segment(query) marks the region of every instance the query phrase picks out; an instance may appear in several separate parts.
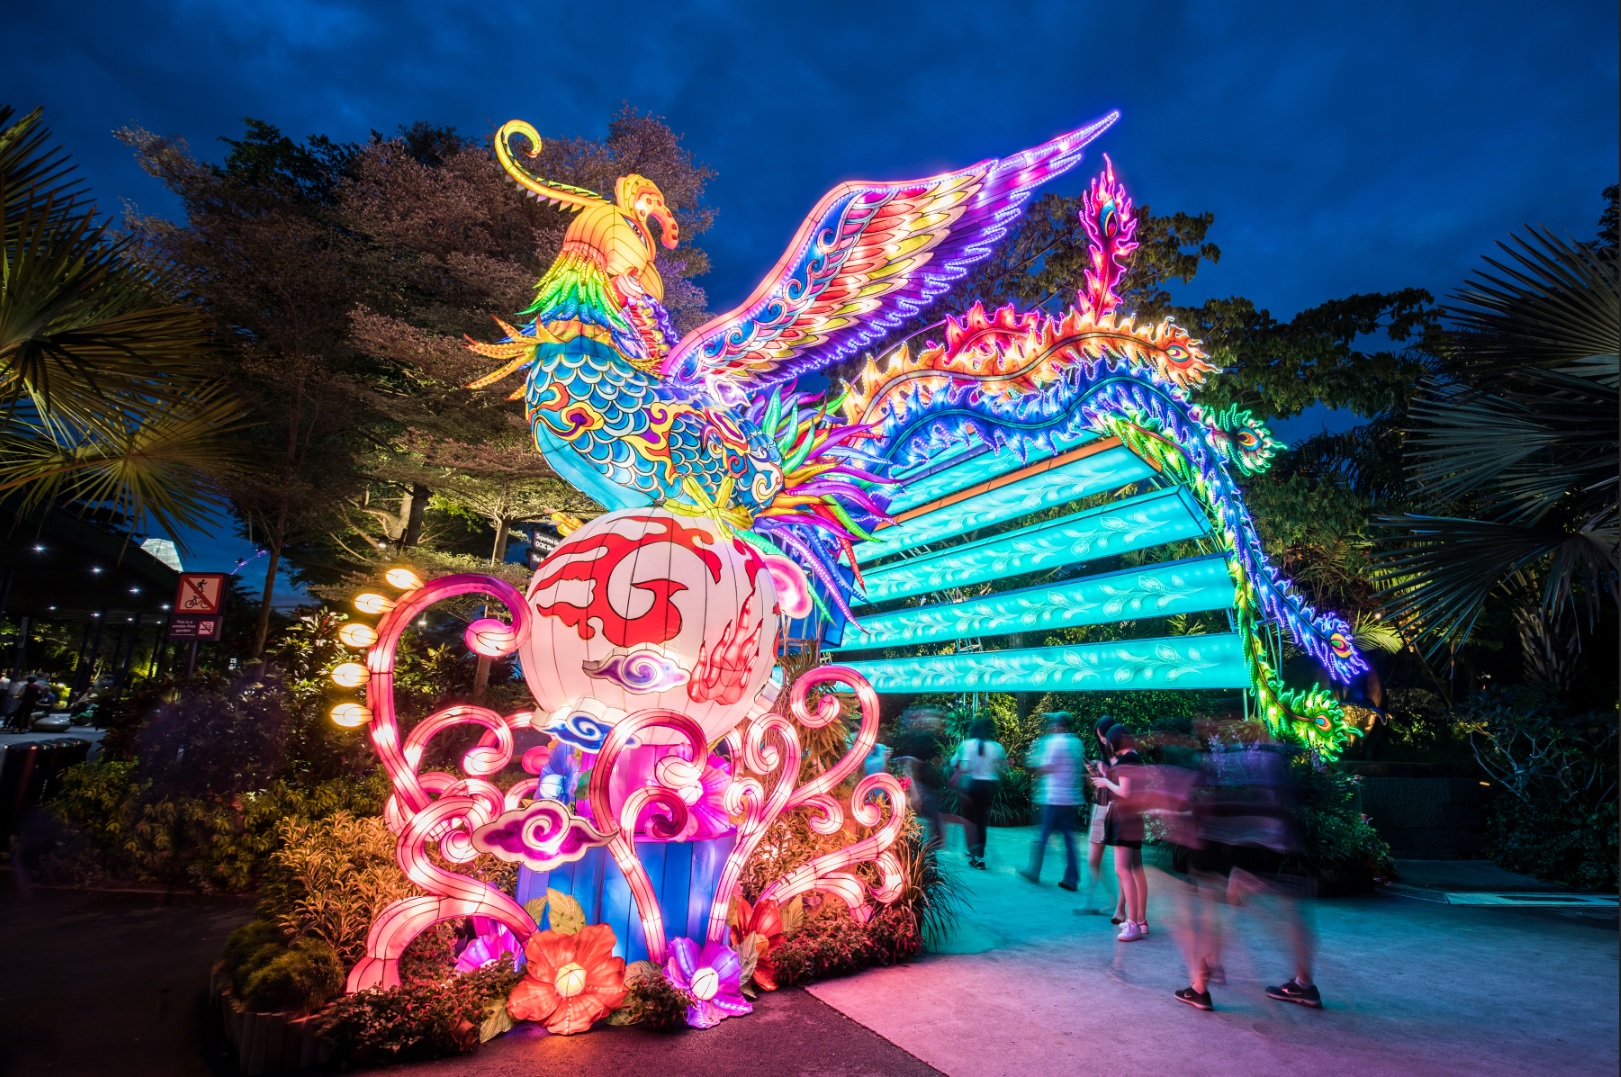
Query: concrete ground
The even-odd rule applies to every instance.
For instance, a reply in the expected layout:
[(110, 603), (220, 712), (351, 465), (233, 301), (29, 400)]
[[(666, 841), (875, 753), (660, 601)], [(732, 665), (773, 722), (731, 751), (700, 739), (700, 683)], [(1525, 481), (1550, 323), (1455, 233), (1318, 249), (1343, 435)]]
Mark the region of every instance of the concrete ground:
[(991, 871), (971, 873), (972, 910), (945, 954), (810, 987), (815, 996), (946, 1074), (958, 1075), (1124, 1073), (1283, 1075), (1304, 1074), (1597, 1074), (1618, 1072), (1618, 950), (1615, 923), (1535, 912), (1451, 906), (1379, 895), (1312, 903), (1321, 948), (1315, 974), (1326, 1005), (1322, 1012), (1269, 1000), (1262, 990), (1291, 976), (1291, 961), (1261, 909), (1242, 910), (1225, 962), (1228, 984), (1211, 988), (1217, 1011), (1199, 1012), (1171, 997), (1189, 981), (1175, 937), (1177, 880), (1150, 867), (1149, 939), (1118, 944), (1106, 916), (1075, 916), (1076, 898), (1055, 887), (1063, 859), (1048, 852), (1045, 886), (1035, 887), (1014, 874), (1028, 852), (1030, 830), (992, 830), (988, 857)]
[(20, 892), (12, 880), (0, 873), (0, 1075), (7, 1077), (119, 1073), (133, 1077), (190, 1077), (233, 1072), (216, 1032), (219, 1018), (205, 1009), (209, 972), (231, 930), (251, 917), (253, 903), (247, 900), (122, 893), (96, 893), (40, 888)]
[[(205, 1006), (209, 972), (229, 932), (252, 915), (252, 901), (226, 898), (171, 897), (156, 893), (96, 893), (40, 888), (22, 893), (0, 872), (0, 1077), (105, 1077), (206, 1077), (237, 1072), (219, 1034), (219, 1016)], [(414, 1077), (472, 1074), (511, 1077), (565, 1073), (573, 1077), (628, 1077), (638, 1074), (783, 1077), (786, 1073), (844, 1077), (874, 1074), (923, 1077), (937, 1071), (799, 989), (762, 996), (755, 1013), (703, 1033), (663, 1035), (636, 1028), (597, 1028), (584, 1037), (555, 1037), (527, 1025), (466, 1056), (370, 1071)]]
[[(1051, 885), (1062, 866), (1049, 855), (1046, 886), (1032, 886), (1013, 872), (1024, 863), (1030, 831), (993, 830), (987, 872), (969, 874), (958, 851), (946, 855), (974, 903), (946, 951), (906, 965), (765, 996), (754, 1014), (706, 1032), (664, 1036), (637, 1029), (603, 1029), (565, 1039), (527, 1028), (500, 1038), (474, 1055), (375, 1072), (408, 1075), (612, 1075), (853, 1075), (1232, 1074), (1584, 1074), (1617, 1073), (1618, 946), (1614, 920), (1553, 910), (1474, 908), (1380, 895), (1315, 903), (1321, 950), (1316, 970), (1327, 1008), (1321, 1012), (1270, 1001), (1261, 990), (1289, 976), (1289, 961), (1266, 920), (1246, 909), (1226, 958), (1228, 985), (1212, 987), (1217, 1011), (1197, 1012), (1170, 997), (1187, 979), (1176, 942), (1175, 878), (1150, 868), (1152, 936), (1140, 943), (1118, 944), (1106, 917), (1074, 915), (1075, 898)], [(232, 1072), (203, 999), (209, 968), (230, 929), (252, 913), (248, 901), (44, 890), (19, 895), (0, 878), (0, 1077), (66, 1074), (188, 1077)]]
[(794, 1074), (809, 1077), (933, 1077), (938, 1071), (800, 988), (763, 995), (751, 1015), (727, 1020), (707, 1031), (663, 1034), (636, 1028), (594, 1028), (588, 1035), (555, 1037), (529, 1024), (488, 1043), (475, 1055), (364, 1072), (378, 1077), (397, 1074), (401, 1077), (535, 1077), (540, 1074), (579, 1077), (783, 1077)]

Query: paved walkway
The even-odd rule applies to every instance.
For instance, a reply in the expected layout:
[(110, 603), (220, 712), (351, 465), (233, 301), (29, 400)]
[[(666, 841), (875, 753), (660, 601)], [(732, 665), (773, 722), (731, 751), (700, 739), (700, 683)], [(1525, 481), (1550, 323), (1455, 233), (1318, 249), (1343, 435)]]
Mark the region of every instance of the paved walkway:
[[(1228, 985), (1212, 987), (1217, 1012), (1198, 1012), (1171, 997), (1188, 979), (1174, 939), (1174, 877), (1150, 868), (1150, 939), (1118, 944), (1105, 917), (1073, 915), (1075, 898), (1051, 885), (1035, 887), (1013, 874), (1029, 847), (1029, 831), (992, 830), (988, 872), (971, 874), (973, 908), (947, 952), (904, 966), (812, 986), (813, 995), (952, 1077), (1006, 1074), (1289, 1074), (1596, 1074), (1617, 1072), (1618, 952), (1615, 924), (1536, 912), (1450, 906), (1378, 895), (1313, 903), (1322, 948), (1316, 974), (1327, 1008), (1315, 1011), (1266, 999), (1262, 989), (1291, 975), (1287, 955), (1258, 922), (1243, 920), (1227, 958)], [(1049, 853), (1046, 875), (1055, 882), (1062, 864)], [(1106, 974), (1112, 963), (1124, 970), (1120, 980)]]
[[(376, 1072), (409, 1075), (660, 1075), (846, 1075), (1149, 1074), (1155, 1077), (1371, 1074), (1605, 1074), (1617, 1072), (1618, 948), (1614, 921), (1544, 910), (1475, 908), (1381, 896), (1316, 903), (1322, 950), (1317, 976), (1328, 1008), (1319, 1013), (1266, 1000), (1261, 989), (1288, 976), (1286, 956), (1257, 923), (1244, 924), (1227, 960), (1228, 985), (1213, 987), (1217, 1012), (1196, 1012), (1170, 997), (1187, 980), (1173, 936), (1172, 877), (1150, 869), (1152, 937), (1135, 944), (1116, 944), (1106, 917), (1073, 915), (1074, 898), (1052, 886), (1034, 887), (1013, 874), (1028, 849), (1028, 831), (994, 830), (987, 873), (968, 873), (955, 852), (953, 868), (972, 886), (973, 907), (946, 951), (908, 965), (766, 996), (755, 1014), (703, 1033), (662, 1036), (639, 1029), (601, 1029), (581, 1038), (550, 1037), (533, 1028), (501, 1038), (473, 1056)], [(12, 1077), (54, 1074), (200, 1075), (231, 1072), (203, 999), (208, 970), (230, 928), (250, 916), (251, 903), (239, 900), (37, 890), (26, 896), (12, 892), (0, 875), (0, 1073)], [(1113, 980), (1106, 971), (1117, 961), (1124, 976)]]

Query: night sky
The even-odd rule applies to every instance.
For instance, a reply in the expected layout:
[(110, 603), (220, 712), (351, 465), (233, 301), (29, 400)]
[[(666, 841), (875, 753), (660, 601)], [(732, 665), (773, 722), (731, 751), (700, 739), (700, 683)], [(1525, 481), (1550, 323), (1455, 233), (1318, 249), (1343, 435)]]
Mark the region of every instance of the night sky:
[(1118, 107), (1123, 119), (1055, 190), (1073, 194), (1107, 151), (1137, 198), (1159, 212), (1212, 210), (1222, 258), (1178, 298), (1244, 294), (1282, 318), (1333, 296), (1418, 285), (1444, 295), (1503, 237), (1526, 222), (1589, 239), (1618, 165), (1618, 26), (1615, 0), (1540, 3), (1014, 3), (484, 3), (136, 2), (19, 0), (0, 13), (0, 99), (24, 111), (40, 103), (109, 214), (128, 201), (151, 213), (173, 206), (110, 133), (127, 122), (183, 137), (210, 160), (251, 115), (299, 137), (317, 132), (355, 141), (420, 119), (483, 135), (508, 118), (527, 118), (545, 134), (601, 136), (621, 100), (663, 116), (697, 158), (719, 171), (708, 192), (719, 219), (702, 240), (714, 270), (701, 280), (716, 311), (742, 300), (819, 196), (840, 180), (913, 178), (1019, 150)]

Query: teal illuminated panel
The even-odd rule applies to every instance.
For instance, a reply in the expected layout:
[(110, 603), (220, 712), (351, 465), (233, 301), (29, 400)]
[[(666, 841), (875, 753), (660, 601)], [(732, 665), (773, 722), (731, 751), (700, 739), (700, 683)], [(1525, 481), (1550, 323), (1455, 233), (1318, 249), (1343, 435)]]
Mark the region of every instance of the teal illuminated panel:
[(1188, 495), (1176, 488), (1136, 496), (975, 542), (892, 563), (864, 572), (865, 603), (876, 604), (889, 600), (1053, 568), (1202, 535), (1208, 530), (1207, 520)]
[(1235, 592), (1224, 555), (1212, 555), (990, 595), (958, 603), (905, 608), (882, 614), (862, 616), (859, 629), (853, 624), (846, 629), (842, 644), (832, 650), (851, 650), (910, 645), (1044, 629), (1115, 622), (1126, 618), (1164, 616), (1232, 607)]
[(1250, 685), (1240, 637), (1234, 633), (1202, 635), (844, 663), (864, 676), (878, 693), (1054, 691), (1243, 688)]
[[(901, 513), (1040, 461), (1053, 454), (1045, 451), (1036, 452), (1023, 459), (1017, 454), (1009, 451), (983, 450), (953, 466), (915, 469), (929, 472), (921, 478), (913, 479), (902, 478), (900, 490), (888, 507), (891, 514)], [(1085, 431), (1081, 435), (1063, 441), (1057, 448), (1066, 452), (1100, 436), (1094, 431)]]
[(1155, 471), (1127, 448), (1117, 447), (1041, 472), (879, 531), (874, 539), (855, 546), (857, 562), (865, 563), (895, 552), (946, 539), (971, 530), (1151, 477)]

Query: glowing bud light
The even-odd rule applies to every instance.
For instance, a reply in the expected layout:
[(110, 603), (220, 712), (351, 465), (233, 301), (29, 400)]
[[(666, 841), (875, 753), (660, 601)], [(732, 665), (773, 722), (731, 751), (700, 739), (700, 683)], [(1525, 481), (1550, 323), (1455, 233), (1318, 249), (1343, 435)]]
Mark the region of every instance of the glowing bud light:
[(378, 633), (368, 625), (357, 623), (350, 623), (342, 626), (339, 630), (338, 634), (341, 641), (348, 646), (356, 648), (368, 648), (378, 640)]
[(718, 973), (713, 968), (705, 967), (695, 971), (692, 977), (690, 991), (693, 996), (701, 1001), (707, 1001), (711, 999), (718, 993), (720, 985)]
[(337, 705), (331, 712), (331, 718), (336, 724), (348, 728), (356, 728), (366, 724), (372, 719), (372, 711), (364, 705), (350, 702)]
[(369, 673), (365, 666), (355, 662), (348, 662), (339, 665), (331, 672), (332, 681), (341, 687), (354, 688), (365, 684), (369, 677)]
[(390, 569), (384, 576), (389, 584), (399, 589), (408, 591), (418, 589), (424, 586), (423, 582), (412, 570), (402, 567)]
[(355, 608), (362, 613), (373, 615), (379, 615), (386, 612), (395, 606), (395, 602), (382, 595), (368, 592), (360, 595), (354, 600)]
[(577, 962), (569, 962), (558, 969), (554, 981), (554, 986), (558, 994), (564, 998), (572, 998), (582, 993), (585, 989), (587, 977), (585, 968)]

